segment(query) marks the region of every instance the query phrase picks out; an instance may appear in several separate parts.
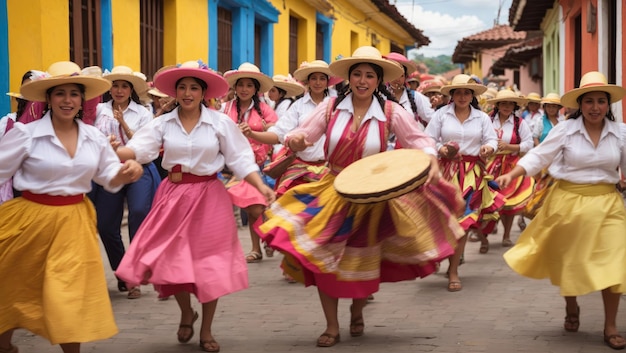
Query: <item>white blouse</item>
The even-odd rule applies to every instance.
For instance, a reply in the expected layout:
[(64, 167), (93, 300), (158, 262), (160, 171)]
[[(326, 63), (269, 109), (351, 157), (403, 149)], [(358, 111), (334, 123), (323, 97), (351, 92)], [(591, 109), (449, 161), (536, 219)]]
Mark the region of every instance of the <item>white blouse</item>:
[[(534, 124), (533, 137), (539, 139), (543, 133), (543, 127), (544, 129), (543, 120), (543, 115), (541, 118), (536, 120)], [(557, 120), (559, 123), (565, 120), (565, 116), (563, 114), (559, 113)], [(555, 125), (550, 122), (552, 126), (553, 129)]]
[(426, 128), (426, 133), (436, 141), (436, 147), (438, 151), (446, 142), (457, 142), (460, 148), (458, 153), (461, 155), (479, 156), (481, 146), (488, 145), (497, 151), (497, 136), (490, 117), (483, 112), (470, 106), (471, 110), (470, 115), (462, 124), (457, 117), (454, 110), (455, 104), (452, 103), (437, 110)]
[(163, 146), (162, 168), (171, 171), (174, 166), (180, 164), (183, 172), (198, 175), (212, 175), (222, 170), (225, 164), (234, 172), (237, 177), (242, 179), (251, 173), (260, 170), (256, 164), (253, 152), (246, 138), (240, 131), (237, 125), (226, 115), (202, 106), (200, 119), (190, 133), (186, 132), (178, 117), (178, 109), (154, 119), (135, 133), (132, 139), (128, 142), (127, 147), (133, 150), (139, 163), (145, 164), (155, 159)]
[[(432, 107), (429, 98), (428, 98), (420, 92), (414, 91), (414, 101), (416, 105), (417, 113), (421, 119), (422, 119), (427, 123), (429, 123), (436, 111)], [(406, 88), (400, 97), (399, 104), (403, 106), (409, 113), (413, 114), (413, 112), (408, 95)]]
[(17, 119), (16, 112), (12, 112), (14, 113), (10, 113), (0, 119), (0, 137), (1, 137), (5, 134), (7, 126), (8, 120), (9, 119), (13, 120), (14, 123)]
[(293, 100), (286, 99), (282, 101), (274, 108), (274, 110), (279, 119), (283, 117), (283, 116), (288, 110), (293, 102), (291, 101)]
[[(390, 132), (395, 134), (404, 148), (422, 149), (426, 153), (437, 156), (434, 147), (434, 141), (425, 134), (419, 127), (412, 114), (408, 112), (396, 103), (392, 103), (392, 107), (390, 127)], [(378, 100), (374, 98), (360, 125), (369, 124), (368, 133), (363, 149), (362, 157), (375, 154), (386, 149), (386, 141), (380, 141), (380, 134), (378, 121), (386, 121), (385, 113)], [(308, 142), (315, 142), (325, 134), (327, 129), (326, 113), (328, 105), (332, 100), (326, 100), (320, 103), (317, 107), (301, 125), (286, 136), (304, 133)], [(354, 108), (352, 102), (352, 92), (336, 106), (336, 111), (331, 113), (332, 117), (338, 111), (336, 120), (329, 135), (325, 137), (329, 140), (328, 152), (330, 156), (341, 139), (347, 125), (351, 123), (351, 119), (354, 113)]]
[(121, 189), (123, 184), (111, 189), (110, 182), (117, 174), (121, 166), (120, 161), (106, 137), (94, 127), (77, 120), (78, 128), (78, 137), (76, 151), (73, 159), (69, 154), (55, 134), (49, 112), (41, 119), (27, 124), (15, 123), (14, 128), (5, 135), (0, 141), (0, 183), (3, 183), (13, 176), (14, 187), (19, 190), (25, 190), (39, 194), (61, 195), (66, 196), (90, 192), (92, 185), (92, 180), (101, 185), (108, 191), (115, 193)]
[(550, 166), (549, 173), (557, 179), (562, 179), (573, 183), (586, 184), (608, 183), (613, 185), (621, 179), (617, 169), (619, 165), (622, 170), (626, 170), (626, 124), (619, 122), (613, 122), (606, 119), (597, 148), (594, 146), (583, 123), (583, 117), (575, 119), (568, 119), (556, 125), (541, 144), (534, 148), (519, 161), (518, 165), (524, 168), (528, 175), (534, 175), (540, 172), (545, 167)]
[[(116, 136), (121, 145), (126, 145), (130, 139), (129, 138), (120, 126), (119, 122), (114, 118), (112, 105), (113, 101), (107, 101), (109, 102), (97, 104), (96, 117), (94, 125), (107, 136), (112, 135)], [(135, 132), (148, 123), (153, 120), (153, 114), (143, 106), (131, 101), (128, 106), (123, 112), (124, 120), (130, 129)]]
[[(496, 135), (500, 138), (499, 139), (507, 143), (511, 143), (513, 137), (514, 127), (514, 120), (515, 118), (513, 114), (511, 114), (502, 126), (498, 117), (494, 118), (492, 122), (496, 131)], [(534, 145), (533, 137), (531, 133), (530, 128), (526, 122), (520, 117), (519, 132), (521, 142), (519, 143), (520, 151), (518, 152), (523, 153), (528, 152)], [(497, 135), (501, 133), (501, 135)]]
[[(296, 128), (301, 125), (304, 120), (313, 112), (318, 105), (312, 100), (309, 93), (294, 102), (285, 114), (281, 116), (276, 124), (267, 130), (276, 134), (280, 142), (284, 144), (285, 135)], [(302, 151), (297, 153), (298, 157), (305, 161), (314, 162), (324, 160), (325, 156), (324, 150), (325, 136), (323, 136), (311, 146)]]

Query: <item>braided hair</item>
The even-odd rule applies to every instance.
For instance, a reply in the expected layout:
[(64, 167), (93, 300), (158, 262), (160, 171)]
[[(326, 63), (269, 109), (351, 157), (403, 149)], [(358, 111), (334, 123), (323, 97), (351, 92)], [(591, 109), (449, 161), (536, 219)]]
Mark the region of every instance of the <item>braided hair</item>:
[[(580, 107), (582, 100), (582, 99), (585, 94), (581, 94), (576, 100), (578, 104), (578, 109), (572, 114), (567, 118), (570, 119), (576, 119), (583, 115), (582, 114)], [(615, 117), (612, 112), (611, 107), (609, 103), (608, 111), (606, 115), (607, 118), (611, 121), (615, 121)], [(607, 92), (603, 92), (606, 94), (608, 102), (611, 102), (611, 98), (609, 93)]]
[[(391, 93), (383, 83), (384, 72), (381, 66), (371, 63), (365, 63), (370, 65), (376, 74), (378, 79), (378, 86), (374, 92), (374, 96), (378, 101), (384, 111), (385, 105), (385, 101), (389, 100), (397, 103), (395, 96)], [(339, 103), (345, 99), (352, 91), (349, 85), (347, 85), (338, 92), (338, 97), (335, 102), (333, 106), (333, 110), (335, 110)], [(348, 76), (350, 76), (353, 70), (362, 63), (358, 63), (351, 66), (348, 71)]]
[[(252, 94), (253, 108), (256, 110), (260, 117), (263, 117), (262, 111), (260, 105), (260, 100), (258, 96), (258, 93), (260, 89), (260, 83), (258, 80), (251, 78), (247, 78), (249, 79), (253, 82), (255, 89), (255, 91), (253, 95)], [(241, 115), (241, 108), (239, 98), (237, 95), (235, 99), (236, 100), (236, 104), (238, 120)], [(235, 83), (235, 87), (237, 86), (241, 79), (245, 79), (243, 78), (239, 78)]]

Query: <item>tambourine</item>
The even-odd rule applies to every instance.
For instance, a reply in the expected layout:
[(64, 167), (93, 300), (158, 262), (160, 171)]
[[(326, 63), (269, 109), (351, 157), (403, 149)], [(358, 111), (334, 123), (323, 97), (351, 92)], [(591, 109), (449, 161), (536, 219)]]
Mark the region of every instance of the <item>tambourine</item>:
[(384, 201), (403, 195), (421, 186), (427, 179), (430, 168), (431, 157), (422, 151), (413, 149), (398, 149), (380, 153), (363, 158), (349, 165), (338, 174), (334, 182), (334, 187), (338, 194), (350, 202), (359, 203), (372, 203)]

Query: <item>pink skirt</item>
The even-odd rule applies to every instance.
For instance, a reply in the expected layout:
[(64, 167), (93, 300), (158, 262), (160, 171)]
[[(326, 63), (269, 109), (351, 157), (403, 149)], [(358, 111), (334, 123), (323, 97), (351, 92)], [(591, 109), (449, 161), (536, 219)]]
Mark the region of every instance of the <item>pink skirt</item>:
[(116, 272), (117, 276), (131, 285), (143, 282), (144, 276), (150, 274), (148, 282), (154, 284), (161, 298), (183, 291), (194, 293), (201, 303), (210, 302), (222, 296), (248, 288), (247, 268), (242, 248), (237, 236), (237, 230), (231, 202), (223, 184), (218, 180), (185, 184), (174, 184), (165, 178), (158, 189), (150, 212), (141, 225)]
[(242, 209), (257, 204), (267, 206), (266, 198), (254, 187), (250, 184), (244, 180), (237, 180), (233, 178), (226, 183), (226, 187), (231, 200), (233, 204)]

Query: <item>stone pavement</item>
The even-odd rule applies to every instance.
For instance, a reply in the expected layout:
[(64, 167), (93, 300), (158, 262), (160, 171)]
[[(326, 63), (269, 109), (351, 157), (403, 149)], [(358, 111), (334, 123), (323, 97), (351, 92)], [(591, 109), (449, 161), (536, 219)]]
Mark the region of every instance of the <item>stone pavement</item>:
[[(447, 281), (443, 275), (448, 263), (443, 264), (441, 273), (420, 280), (383, 284), (374, 301), (365, 308), (365, 336), (351, 339), (348, 329), (350, 300), (340, 300), (340, 316), (342, 341), (333, 348), (316, 348), (315, 341), (325, 328), (325, 322), (315, 289), (284, 282), (279, 269), (280, 255), (249, 265), (250, 288), (220, 299), (212, 331), (225, 353), (289, 352), (435, 352), (439, 353), (462, 352), (611, 352), (602, 342), (603, 310), (600, 292), (578, 298), (581, 309), (581, 325), (578, 334), (563, 331), (564, 303), (557, 290), (545, 280), (532, 280), (521, 277), (508, 268), (501, 257), (505, 250), (500, 245), (500, 235), (491, 235), (491, 250), (482, 256), (478, 252), (479, 243), (468, 243), (465, 263), (460, 269), (464, 290), (456, 293), (446, 292)], [(104, 256), (111, 299), (120, 333), (110, 339), (84, 344), (81, 352), (108, 353), (128, 352), (144, 353), (198, 352), (199, 322), (195, 325), (196, 333), (190, 344), (179, 344), (176, 339), (179, 312), (175, 300), (157, 301), (152, 286), (142, 286), (143, 296), (136, 300), (127, 300), (125, 294), (117, 292), (115, 280)], [(59, 346), (51, 346), (46, 340), (19, 329), (13, 336), (22, 353), (62, 352)], [(239, 234), (245, 250), (249, 249), (248, 229), (240, 229)], [(617, 325), (626, 333), (625, 302)], [(519, 234), (516, 224), (512, 238), (516, 239)], [(194, 308), (199, 311), (200, 305), (194, 300)]]

